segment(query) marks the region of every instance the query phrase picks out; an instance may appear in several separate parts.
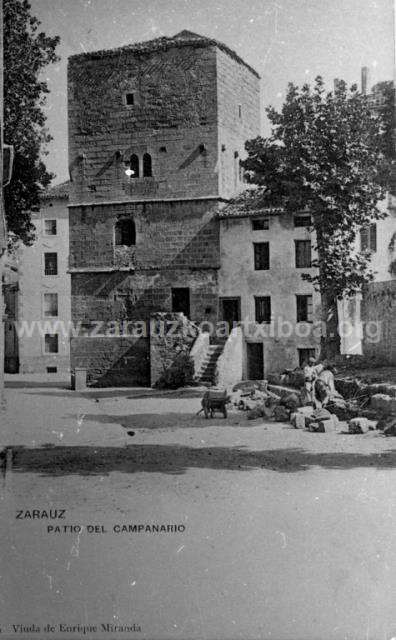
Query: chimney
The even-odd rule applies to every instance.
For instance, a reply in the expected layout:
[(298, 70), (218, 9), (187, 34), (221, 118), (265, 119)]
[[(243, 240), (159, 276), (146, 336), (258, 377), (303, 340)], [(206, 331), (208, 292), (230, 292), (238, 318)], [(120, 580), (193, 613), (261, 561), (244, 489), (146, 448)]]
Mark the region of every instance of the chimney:
[(361, 68), (361, 91), (363, 95), (367, 95), (368, 84), (369, 80), (369, 71), (368, 67), (365, 66)]
[(338, 88), (339, 82), (340, 84), (340, 79), (338, 78), (334, 78), (333, 83), (334, 88), (334, 92), (336, 92)]

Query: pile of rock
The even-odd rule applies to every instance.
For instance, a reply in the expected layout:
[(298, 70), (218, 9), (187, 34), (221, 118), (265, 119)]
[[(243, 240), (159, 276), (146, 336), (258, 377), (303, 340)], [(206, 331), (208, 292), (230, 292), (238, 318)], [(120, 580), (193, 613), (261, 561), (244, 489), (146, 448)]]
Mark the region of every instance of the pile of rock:
[(336, 432), (339, 428), (339, 421), (337, 416), (331, 413), (326, 409), (323, 408), (317, 409), (307, 406), (297, 408), (297, 409), (291, 416), (290, 421), (293, 426), (298, 429), (305, 429), (311, 432), (316, 432), (320, 433), (329, 432)]

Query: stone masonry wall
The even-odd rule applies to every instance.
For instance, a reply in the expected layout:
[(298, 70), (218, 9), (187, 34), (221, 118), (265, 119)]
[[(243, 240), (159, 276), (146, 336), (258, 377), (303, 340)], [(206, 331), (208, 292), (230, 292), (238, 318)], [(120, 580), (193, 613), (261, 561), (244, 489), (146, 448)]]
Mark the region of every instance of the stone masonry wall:
[(85, 326), (89, 326), (96, 322), (104, 323), (101, 330), (105, 330), (108, 323), (126, 320), (147, 320), (150, 314), (157, 311), (168, 312), (172, 310), (171, 287), (190, 287), (190, 319), (198, 323), (205, 320), (216, 322), (218, 310), (217, 283), (217, 269), (196, 270), (173, 269), (161, 271), (157, 270), (135, 273), (118, 271), (113, 273), (80, 273), (72, 275), (72, 296), (71, 300), (72, 316), (75, 323), (81, 322)]
[[(69, 140), (69, 163), (73, 180), (70, 201), (74, 202), (152, 197), (198, 197), (217, 194), (217, 158), (216, 51), (214, 47), (183, 46), (160, 51), (137, 52), (125, 50), (98, 58), (83, 54), (69, 58), (68, 79)], [(133, 152), (141, 156), (146, 152), (152, 156), (152, 177), (126, 178), (124, 163)], [(125, 93), (134, 93), (134, 106), (126, 106)]]
[(390, 281), (374, 282), (367, 285), (363, 292), (361, 307), (361, 313), (363, 328), (363, 355), (377, 359), (382, 359), (384, 363), (396, 364), (396, 280)]
[[(135, 203), (129, 203), (114, 205), (71, 207), (70, 212), (70, 268), (94, 269), (100, 267), (128, 267), (136, 269), (159, 268), (219, 268), (219, 238), (218, 223), (213, 216), (217, 209), (217, 201), (191, 201)], [(136, 245), (127, 248), (115, 247), (114, 232), (115, 224), (119, 218), (133, 219), (136, 229)]]
[(126, 337), (76, 337), (71, 339), (71, 355), (72, 367), (86, 367), (88, 383), (97, 386), (127, 386), (140, 385), (149, 386), (150, 379), (149, 338), (140, 338)]
[(247, 187), (240, 179), (239, 168), (239, 160), (246, 157), (245, 144), (246, 140), (256, 137), (260, 132), (260, 91), (259, 78), (246, 67), (240, 64), (222, 51), (218, 49), (217, 54), (218, 125), (219, 129), (220, 169), (220, 195), (227, 198)]

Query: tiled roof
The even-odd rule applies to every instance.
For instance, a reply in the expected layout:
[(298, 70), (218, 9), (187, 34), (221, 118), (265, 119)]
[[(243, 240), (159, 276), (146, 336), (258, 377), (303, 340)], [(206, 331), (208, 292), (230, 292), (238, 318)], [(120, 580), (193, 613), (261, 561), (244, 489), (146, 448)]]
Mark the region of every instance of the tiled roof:
[(138, 54), (143, 54), (155, 51), (167, 50), (172, 47), (182, 47), (187, 46), (202, 47), (215, 46), (222, 50), (239, 63), (247, 67), (256, 77), (260, 78), (259, 73), (226, 45), (212, 38), (200, 35), (187, 30), (184, 30), (171, 37), (161, 37), (148, 41), (126, 45), (108, 50), (102, 50), (77, 54), (70, 56), (69, 61), (81, 59), (97, 59), (114, 55), (118, 55), (123, 52), (132, 52)]
[(280, 215), (284, 210), (284, 208), (280, 206), (271, 206), (263, 197), (262, 193), (253, 189), (248, 189), (233, 199), (221, 209), (218, 215), (221, 219), (233, 218), (252, 217), (266, 215)]
[(55, 198), (64, 199), (68, 199), (69, 195), (70, 185), (70, 180), (64, 182), (57, 185), (51, 187), (46, 191), (42, 194), (41, 199), (50, 199)]

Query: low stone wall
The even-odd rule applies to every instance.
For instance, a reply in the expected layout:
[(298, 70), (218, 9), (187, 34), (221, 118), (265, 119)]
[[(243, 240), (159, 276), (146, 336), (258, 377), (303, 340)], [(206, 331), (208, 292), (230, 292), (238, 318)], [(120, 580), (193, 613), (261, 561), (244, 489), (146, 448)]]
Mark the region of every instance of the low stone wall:
[(19, 361), (19, 373), (23, 374), (32, 373), (47, 373), (47, 368), (57, 367), (57, 373), (63, 373), (68, 374), (70, 371), (70, 358), (67, 356), (51, 355), (39, 356), (41, 357), (33, 356), (22, 356)]
[(229, 392), (235, 384), (243, 379), (243, 335), (241, 327), (236, 327), (231, 332), (225, 344), (223, 351), (220, 356), (217, 363), (217, 375), (216, 379), (218, 387), (226, 388)]
[(195, 378), (199, 377), (203, 364), (207, 355), (210, 342), (210, 334), (207, 332), (202, 332), (200, 331), (197, 336), (190, 352), (190, 355), (194, 363)]
[(71, 368), (79, 367), (87, 369), (88, 384), (105, 387), (116, 386), (150, 386), (149, 338), (120, 337), (77, 337), (71, 339)]

